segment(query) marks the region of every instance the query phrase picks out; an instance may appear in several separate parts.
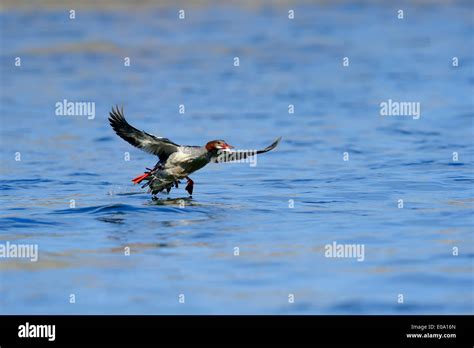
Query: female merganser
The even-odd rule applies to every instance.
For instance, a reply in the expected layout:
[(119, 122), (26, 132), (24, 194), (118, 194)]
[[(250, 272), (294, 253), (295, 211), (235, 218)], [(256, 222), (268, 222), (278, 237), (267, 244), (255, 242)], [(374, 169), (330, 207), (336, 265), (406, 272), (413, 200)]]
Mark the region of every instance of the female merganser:
[(135, 128), (128, 123), (124, 117), (123, 110), (117, 107), (110, 112), (109, 121), (116, 134), (132, 145), (154, 155), (158, 156), (159, 160), (153, 169), (147, 168), (146, 172), (132, 180), (136, 185), (145, 180), (146, 182), (141, 188), (149, 186), (149, 191), (154, 195), (164, 190), (168, 193), (174, 185), (178, 189), (179, 179), (187, 179), (186, 191), (192, 196), (194, 182), (189, 177), (190, 174), (202, 168), (210, 162), (226, 162), (240, 160), (244, 159), (248, 157), (267, 152), (275, 148), (281, 139), (281, 136), (277, 139), (269, 146), (262, 150), (250, 151), (238, 150), (234, 151), (229, 149), (235, 148), (222, 140), (216, 140), (210, 141), (204, 146), (187, 146), (179, 145), (166, 138), (158, 137)]

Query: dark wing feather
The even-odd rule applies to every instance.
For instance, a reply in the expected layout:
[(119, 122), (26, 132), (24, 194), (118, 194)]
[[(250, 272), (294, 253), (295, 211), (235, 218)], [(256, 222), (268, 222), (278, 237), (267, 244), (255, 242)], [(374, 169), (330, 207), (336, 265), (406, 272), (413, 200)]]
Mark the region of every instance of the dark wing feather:
[(250, 151), (228, 150), (220, 152), (217, 157), (213, 157), (213, 162), (217, 162), (219, 163), (224, 162), (228, 162), (242, 160), (248, 157), (268, 152), (272, 150), (280, 143), (281, 137), (279, 137), (270, 145), (264, 149), (260, 150)]
[(179, 146), (166, 138), (158, 137), (139, 130), (130, 125), (126, 120), (123, 114), (123, 107), (121, 110), (117, 107), (111, 110), (109, 120), (110, 124), (116, 133), (123, 139), (132, 145), (147, 152), (158, 156), (161, 162), (165, 162), (170, 155), (178, 150)]

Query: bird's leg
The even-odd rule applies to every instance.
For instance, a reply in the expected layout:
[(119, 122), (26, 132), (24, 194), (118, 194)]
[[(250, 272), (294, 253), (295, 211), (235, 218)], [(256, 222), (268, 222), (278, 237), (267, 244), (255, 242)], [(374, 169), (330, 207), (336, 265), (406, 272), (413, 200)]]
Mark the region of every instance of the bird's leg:
[(187, 187), (186, 185), (185, 189), (190, 195), (192, 195), (194, 182), (193, 181), (193, 180), (188, 177), (186, 177), (187, 183)]

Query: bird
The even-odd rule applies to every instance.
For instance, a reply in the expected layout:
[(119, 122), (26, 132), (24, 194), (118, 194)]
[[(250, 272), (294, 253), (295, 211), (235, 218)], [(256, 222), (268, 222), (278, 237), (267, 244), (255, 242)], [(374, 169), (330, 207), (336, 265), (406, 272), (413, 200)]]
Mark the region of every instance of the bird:
[(154, 196), (165, 190), (168, 194), (172, 188), (178, 188), (182, 179), (186, 179), (187, 183), (185, 189), (191, 197), (194, 189), (194, 181), (188, 176), (210, 163), (216, 163), (237, 161), (273, 150), (280, 143), (281, 135), (272, 144), (261, 150), (236, 150), (224, 140), (215, 140), (209, 141), (203, 146), (196, 146), (180, 145), (167, 138), (157, 136), (138, 129), (129, 124), (124, 116), (123, 107), (115, 106), (109, 114), (109, 121), (112, 128), (118, 136), (130, 144), (148, 153), (158, 157), (158, 161), (153, 168), (147, 168), (144, 173), (131, 180), (135, 185), (144, 182), (142, 188), (149, 187), (148, 192)]

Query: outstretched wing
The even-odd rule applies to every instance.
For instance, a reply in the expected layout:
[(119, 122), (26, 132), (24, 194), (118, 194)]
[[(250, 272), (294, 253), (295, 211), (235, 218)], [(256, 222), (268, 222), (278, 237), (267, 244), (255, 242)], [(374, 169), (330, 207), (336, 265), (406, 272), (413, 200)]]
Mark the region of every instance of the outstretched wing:
[(126, 120), (123, 114), (123, 106), (121, 110), (117, 107), (111, 110), (109, 120), (110, 124), (116, 133), (123, 139), (132, 145), (147, 152), (158, 156), (161, 162), (165, 162), (170, 155), (175, 152), (178, 151), (179, 145), (174, 143), (166, 138), (158, 137), (139, 130), (130, 125)]
[(219, 152), (217, 156), (213, 158), (213, 162), (221, 163), (222, 162), (228, 162), (242, 160), (248, 157), (268, 152), (272, 150), (280, 143), (281, 137), (279, 137), (270, 145), (264, 149), (260, 150), (228, 150)]

